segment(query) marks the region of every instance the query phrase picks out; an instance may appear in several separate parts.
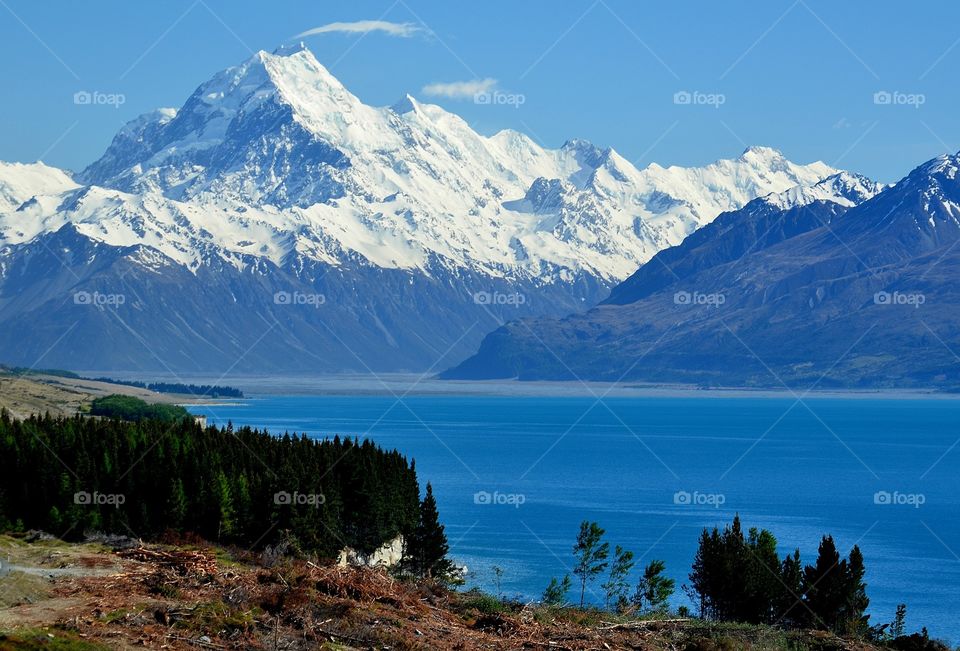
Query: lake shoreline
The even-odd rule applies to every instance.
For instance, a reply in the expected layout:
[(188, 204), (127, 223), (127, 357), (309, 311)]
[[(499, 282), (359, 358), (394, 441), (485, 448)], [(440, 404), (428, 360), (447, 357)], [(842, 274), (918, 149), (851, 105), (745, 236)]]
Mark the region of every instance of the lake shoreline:
[(241, 389), (247, 398), (262, 395), (297, 395), (302, 396), (345, 395), (396, 396), (477, 396), (526, 397), (573, 396), (603, 398), (629, 397), (634, 398), (755, 398), (788, 399), (924, 399), (953, 400), (960, 399), (960, 393), (949, 393), (926, 389), (820, 389), (761, 387), (725, 387), (701, 388), (690, 385), (564, 381), (518, 380), (443, 380), (411, 373), (323, 375), (311, 376), (286, 376), (186, 374), (176, 375), (159, 373), (90, 371), (81, 374), (99, 374), (123, 380), (140, 380), (227, 384)]

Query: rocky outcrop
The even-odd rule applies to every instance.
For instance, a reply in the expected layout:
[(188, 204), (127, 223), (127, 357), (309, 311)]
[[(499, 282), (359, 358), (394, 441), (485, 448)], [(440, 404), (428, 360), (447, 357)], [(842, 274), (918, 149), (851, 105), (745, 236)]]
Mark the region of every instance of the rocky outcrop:
[(341, 550), (338, 560), (338, 565), (342, 567), (350, 566), (357, 567), (379, 567), (392, 568), (399, 564), (402, 559), (404, 550), (404, 539), (401, 534), (387, 542), (369, 554), (364, 554), (348, 547)]

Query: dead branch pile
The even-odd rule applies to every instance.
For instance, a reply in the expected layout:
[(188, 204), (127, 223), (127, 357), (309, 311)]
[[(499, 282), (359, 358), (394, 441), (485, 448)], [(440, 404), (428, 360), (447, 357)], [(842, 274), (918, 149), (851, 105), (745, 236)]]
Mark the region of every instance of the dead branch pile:
[(389, 576), (385, 570), (334, 566), (320, 567), (311, 564), (311, 579), (316, 582), (316, 588), (321, 594), (364, 602), (381, 601), (397, 604), (405, 604), (415, 600), (409, 590), (401, 583)]
[(181, 575), (205, 575), (217, 573), (217, 564), (213, 556), (202, 551), (180, 550), (170, 551), (150, 549), (142, 547), (115, 552), (123, 558), (135, 560), (153, 565), (160, 568), (172, 570)]

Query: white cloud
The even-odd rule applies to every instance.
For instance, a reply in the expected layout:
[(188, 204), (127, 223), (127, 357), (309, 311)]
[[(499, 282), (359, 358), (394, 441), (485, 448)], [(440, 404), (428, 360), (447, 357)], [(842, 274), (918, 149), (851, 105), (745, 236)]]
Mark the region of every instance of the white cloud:
[(427, 95), (445, 97), (455, 99), (473, 98), (476, 94), (486, 93), (490, 92), (497, 85), (497, 80), (492, 78), (486, 78), (477, 80), (433, 83), (423, 87), (422, 92)]
[(304, 31), (292, 38), (300, 38), (315, 35), (331, 33), (365, 34), (373, 32), (382, 32), (392, 36), (407, 38), (425, 30), (419, 26), (412, 23), (397, 23), (379, 20), (364, 20), (352, 22), (334, 22)]

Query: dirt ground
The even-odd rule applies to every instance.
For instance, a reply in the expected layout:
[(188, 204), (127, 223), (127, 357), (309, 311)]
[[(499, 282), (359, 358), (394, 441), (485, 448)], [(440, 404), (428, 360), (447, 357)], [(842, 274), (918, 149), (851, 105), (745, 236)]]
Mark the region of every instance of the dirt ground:
[(873, 647), (844, 641), (823, 632), (787, 633), (775, 629), (713, 625), (685, 620), (648, 621), (628, 620), (610, 621), (611, 615), (521, 604), (505, 604), (492, 597), (471, 592), (460, 593), (397, 581), (382, 570), (317, 565), (303, 560), (266, 561), (260, 557), (205, 546), (142, 546), (133, 540), (116, 550), (102, 544), (69, 544), (53, 540), (29, 542), (0, 535), (0, 596), (0, 650), (25, 648), (96, 649), (398, 649), (531, 649), (582, 650), (628, 649), (712, 651), (746, 649), (868, 650)]

